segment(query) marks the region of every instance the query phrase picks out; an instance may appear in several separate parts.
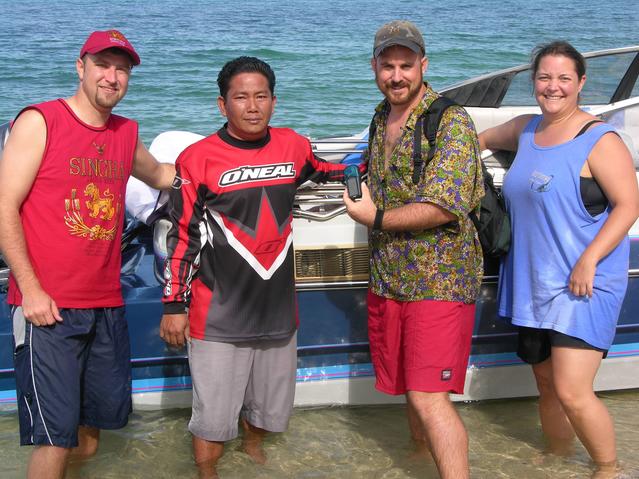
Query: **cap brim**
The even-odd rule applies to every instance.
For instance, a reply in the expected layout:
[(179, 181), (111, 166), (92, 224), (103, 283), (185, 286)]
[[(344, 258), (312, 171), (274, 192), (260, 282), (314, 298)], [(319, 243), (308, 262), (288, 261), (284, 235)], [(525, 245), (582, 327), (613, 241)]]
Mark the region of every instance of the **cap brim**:
[(105, 47), (96, 47), (84, 50), (84, 53), (95, 54), (108, 49), (113, 48), (123, 51), (131, 57), (134, 67), (141, 63), (139, 55), (133, 50), (117, 45), (110, 45)]
[(389, 47), (399, 45), (408, 48), (418, 54), (424, 55), (424, 51), (422, 49), (418, 44), (410, 40), (393, 38), (385, 41), (380, 44), (374, 51), (374, 57), (378, 57), (382, 51)]

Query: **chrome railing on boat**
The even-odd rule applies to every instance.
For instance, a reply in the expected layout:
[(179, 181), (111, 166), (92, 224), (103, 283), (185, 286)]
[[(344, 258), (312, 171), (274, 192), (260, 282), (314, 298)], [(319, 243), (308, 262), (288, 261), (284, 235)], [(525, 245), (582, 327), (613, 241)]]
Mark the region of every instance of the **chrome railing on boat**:
[[(344, 186), (337, 183), (331, 183), (322, 185), (303, 187), (298, 190), (295, 202), (296, 207), (293, 212), (293, 217), (317, 221), (327, 221), (342, 214), (346, 211), (342, 198)], [(342, 144), (366, 144), (368, 140), (348, 138), (311, 140), (313, 148), (318, 157), (327, 159), (329, 161), (341, 160), (346, 155), (356, 153), (362, 153), (362, 149), (334, 149), (329, 147)], [(501, 186), (503, 175), (512, 162), (514, 154), (502, 151), (491, 152), (486, 150), (481, 156), (490, 172), (494, 174), (494, 181), (497, 186)]]
[(338, 138), (334, 138), (312, 139), (310, 140), (312, 145), (325, 144), (349, 144), (353, 143), (360, 144), (368, 144), (368, 139), (349, 137), (340, 137)]
[[(341, 183), (328, 183), (321, 185), (303, 186), (297, 191), (293, 213), (293, 217), (317, 221), (327, 221), (347, 212), (342, 199), (344, 187)], [(358, 138), (328, 138), (311, 140), (311, 144), (314, 152), (318, 157), (331, 162), (340, 161), (349, 154), (363, 154), (362, 146), (367, 145), (367, 140)]]
[[(368, 144), (367, 139), (355, 138), (327, 138), (323, 139), (310, 139), (313, 151), (321, 158), (331, 159), (336, 155), (345, 156), (351, 154), (361, 154), (363, 151), (363, 146)], [(348, 145), (350, 146), (340, 147), (340, 145)]]
[(344, 185), (337, 183), (329, 183), (320, 186), (303, 188), (297, 191), (295, 202), (295, 207), (293, 211), (293, 217), (306, 219), (316, 221), (327, 221), (346, 212), (342, 197), (344, 189)]

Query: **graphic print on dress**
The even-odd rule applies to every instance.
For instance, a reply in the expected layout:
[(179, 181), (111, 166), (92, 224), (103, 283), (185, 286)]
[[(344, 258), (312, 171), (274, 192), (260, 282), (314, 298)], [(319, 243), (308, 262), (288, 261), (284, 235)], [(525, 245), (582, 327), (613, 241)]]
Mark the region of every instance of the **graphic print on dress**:
[(536, 170), (532, 172), (529, 180), (531, 190), (542, 193), (550, 190), (552, 181), (555, 175), (547, 175)]

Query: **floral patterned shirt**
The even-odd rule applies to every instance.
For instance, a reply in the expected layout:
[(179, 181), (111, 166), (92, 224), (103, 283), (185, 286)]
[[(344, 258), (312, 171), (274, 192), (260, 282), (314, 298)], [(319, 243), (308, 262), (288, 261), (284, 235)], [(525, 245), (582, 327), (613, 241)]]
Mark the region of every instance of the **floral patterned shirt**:
[[(372, 231), (369, 240), (371, 255), (370, 263), (371, 269), (370, 288), (377, 295), (402, 301), (433, 300), (474, 303), (478, 295), (483, 272), (483, 256), (476, 231), (468, 213), (477, 208), (484, 193), (478, 139), (472, 120), (463, 108), (455, 106), (448, 108), (442, 116), (436, 140), (436, 152), (431, 162), (424, 167), (419, 183), (415, 185), (412, 180), (413, 168), (412, 156), (414, 128), (418, 119), (439, 95), (426, 85), (426, 92), (422, 100), (410, 114), (390, 160), (388, 170), (384, 172), (384, 137), (390, 105), (384, 100), (376, 109), (376, 130), (369, 152), (369, 185), (373, 201), (378, 208), (391, 209), (410, 203), (430, 203), (440, 206), (456, 216), (456, 221), (433, 228), (419, 231)], [(426, 161), (429, 148), (428, 140), (422, 134), (422, 155)]]

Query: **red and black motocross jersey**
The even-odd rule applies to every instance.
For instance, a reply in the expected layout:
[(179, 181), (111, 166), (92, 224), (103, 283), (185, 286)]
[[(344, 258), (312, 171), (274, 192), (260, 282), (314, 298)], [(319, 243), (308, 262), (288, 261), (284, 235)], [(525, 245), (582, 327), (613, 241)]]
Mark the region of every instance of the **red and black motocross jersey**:
[(170, 216), (173, 226), (168, 235), (168, 257), (165, 269), (164, 312), (170, 314), (188, 310), (191, 336), (198, 339), (229, 342), (257, 339), (276, 339), (290, 336), (297, 326), (292, 239), (292, 210), (297, 187), (308, 179), (317, 182), (342, 181), (344, 165), (328, 163), (315, 157), (309, 141), (292, 130), (283, 128), (269, 128), (266, 138), (255, 142), (247, 142), (231, 137), (223, 127), (216, 133), (188, 147), (176, 161), (177, 176), (170, 195)]

